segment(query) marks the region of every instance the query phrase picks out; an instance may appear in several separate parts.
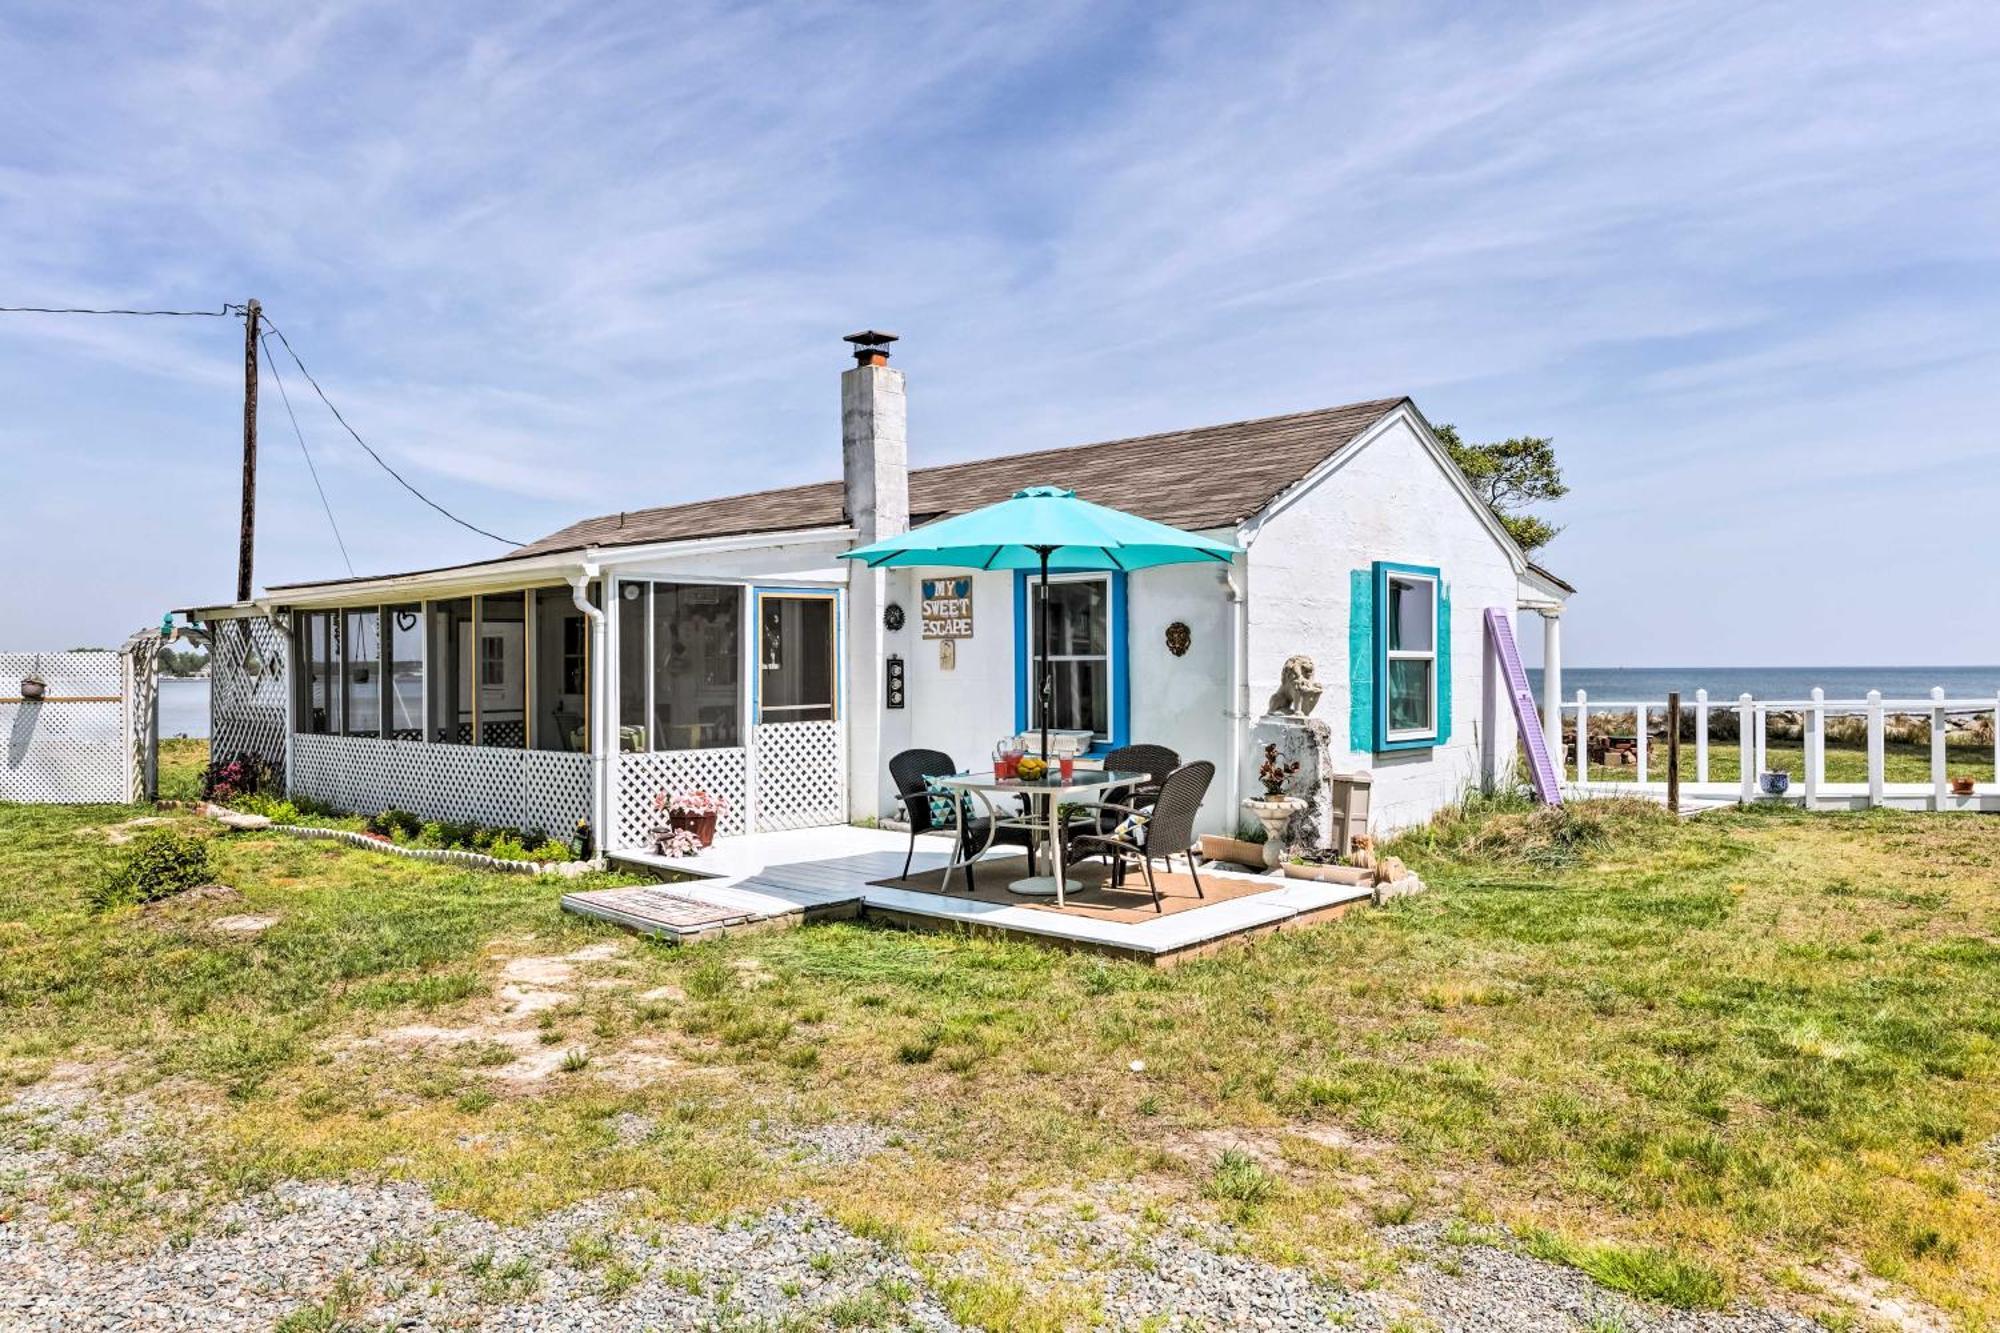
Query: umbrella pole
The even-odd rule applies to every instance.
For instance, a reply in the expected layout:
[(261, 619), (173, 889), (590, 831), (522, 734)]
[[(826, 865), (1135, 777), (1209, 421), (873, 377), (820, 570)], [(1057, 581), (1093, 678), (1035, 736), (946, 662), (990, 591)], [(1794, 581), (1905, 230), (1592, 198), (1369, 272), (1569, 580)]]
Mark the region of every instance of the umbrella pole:
[(1050, 676), (1049, 651), (1051, 646), (1050, 623), (1050, 608), (1051, 598), (1048, 578), (1050, 547), (1039, 547), (1038, 552), (1040, 559), (1041, 591), (1041, 649), (1038, 655), (1041, 757), (1046, 761), (1050, 758), (1049, 743), (1049, 715), (1052, 708), (1052, 685)]

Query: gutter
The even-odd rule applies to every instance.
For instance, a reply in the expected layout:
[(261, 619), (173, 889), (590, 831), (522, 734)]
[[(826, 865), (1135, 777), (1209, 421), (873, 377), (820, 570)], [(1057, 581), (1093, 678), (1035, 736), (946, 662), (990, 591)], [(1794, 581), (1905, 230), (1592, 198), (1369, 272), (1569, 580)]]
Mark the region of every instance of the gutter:
[(607, 842), (606, 813), (613, 808), (609, 776), (611, 769), (608, 741), (617, 734), (605, 725), (605, 717), (613, 710), (608, 687), (608, 614), (588, 600), (588, 584), (594, 579), (599, 581), (601, 591), (606, 589), (600, 564), (592, 557), (579, 565), (579, 572), (568, 577), (573, 603), (591, 624), (591, 669), (587, 687), (598, 704), (591, 712), (591, 734), (586, 737), (591, 751), (591, 776), (590, 815), (594, 857), (602, 859)]

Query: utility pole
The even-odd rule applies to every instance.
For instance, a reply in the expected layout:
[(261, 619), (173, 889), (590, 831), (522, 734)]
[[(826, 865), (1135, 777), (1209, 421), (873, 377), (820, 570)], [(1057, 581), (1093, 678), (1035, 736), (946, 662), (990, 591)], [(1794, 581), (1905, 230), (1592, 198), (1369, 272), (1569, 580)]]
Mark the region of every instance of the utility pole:
[(237, 601), (246, 603), (252, 595), (257, 451), (258, 342), (261, 304), (252, 297), (245, 306), (243, 453)]

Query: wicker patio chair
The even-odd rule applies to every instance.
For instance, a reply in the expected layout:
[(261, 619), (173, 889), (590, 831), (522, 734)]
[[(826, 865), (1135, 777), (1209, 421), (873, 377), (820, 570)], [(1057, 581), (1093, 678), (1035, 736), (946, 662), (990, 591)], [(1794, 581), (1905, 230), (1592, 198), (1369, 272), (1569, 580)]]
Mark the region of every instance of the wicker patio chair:
[[(1163, 781), (1182, 763), (1177, 753), (1164, 745), (1140, 743), (1120, 747), (1107, 753), (1101, 763), (1105, 772), (1140, 772), (1148, 775), (1147, 780), (1123, 791), (1123, 806), (1146, 810), (1156, 801)], [(1126, 816), (1100, 804), (1085, 808), (1067, 820), (1068, 835), (1072, 837), (1088, 834), (1109, 835)]]
[[(1131, 821), (1123, 830), (1107, 834), (1085, 832), (1071, 836), (1070, 845), (1090, 855), (1101, 851), (1113, 857), (1113, 888), (1121, 885), (1126, 858), (1137, 858), (1158, 912), (1163, 912), (1163, 903), (1151, 865), (1156, 856), (1170, 868), (1169, 857), (1176, 853), (1188, 853), (1195, 843), (1194, 822), (1216, 769), (1209, 761), (1195, 761), (1171, 772), (1162, 784), (1156, 801), (1147, 809), (1106, 804), (1103, 808)], [(1199, 897), (1205, 897), (1193, 854), (1188, 854), (1188, 867)]]
[[(954, 760), (942, 751), (914, 749), (898, 753), (888, 763), (893, 785), (904, 807), (911, 835), (902, 877), (908, 878), (918, 834), (933, 832), (951, 833), (952, 823), (933, 820), (930, 792), (924, 779), (949, 776), (960, 771)], [(1035, 829), (1003, 819), (997, 825), (990, 817), (967, 818), (953, 859), (963, 861), (986, 844), (990, 830), (994, 845), (1018, 845), (1026, 848), (1030, 875), (1036, 874)], [(968, 889), (977, 888), (973, 866), (966, 865)], [(946, 876), (944, 888), (949, 889), (950, 876)]]

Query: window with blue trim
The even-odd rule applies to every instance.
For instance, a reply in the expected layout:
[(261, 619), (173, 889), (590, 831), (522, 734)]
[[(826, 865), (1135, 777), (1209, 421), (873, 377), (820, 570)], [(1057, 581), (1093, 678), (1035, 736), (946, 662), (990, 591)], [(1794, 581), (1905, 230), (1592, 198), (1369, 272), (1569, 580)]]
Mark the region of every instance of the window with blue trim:
[[(1107, 572), (1051, 575), (1046, 592), (1049, 621), (1049, 658), (1053, 699), (1048, 724), (1051, 728), (1090, 731), (1093, 751), (1101, 752), (1123, 742), (1127, 698), (1123, 622), (1123, 574)], [(1042, 726), (1038, 682), (1034, 677), (1036, 655), (1042, 646), (1045, 589), (1038, 575), (1024, 574), (1017, 586), (1017, 725), (1026, 732)]]
[(1375, 610), (1377, 706), (1377, 748), (1389, 749), (1428, 746), (1438, 743), (1440, 707), (1440, 575), (1434, 568), (1384, 562), (1376, 565)]

